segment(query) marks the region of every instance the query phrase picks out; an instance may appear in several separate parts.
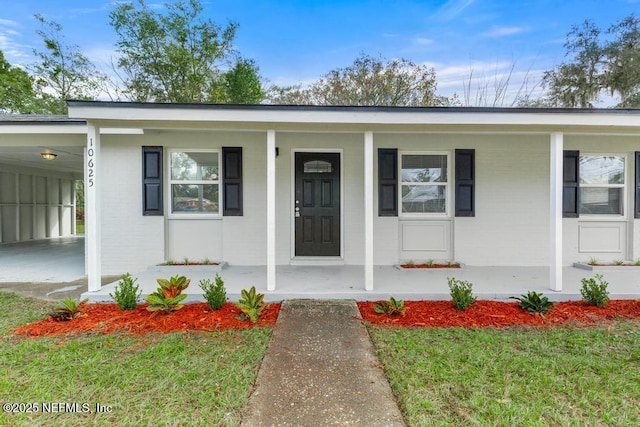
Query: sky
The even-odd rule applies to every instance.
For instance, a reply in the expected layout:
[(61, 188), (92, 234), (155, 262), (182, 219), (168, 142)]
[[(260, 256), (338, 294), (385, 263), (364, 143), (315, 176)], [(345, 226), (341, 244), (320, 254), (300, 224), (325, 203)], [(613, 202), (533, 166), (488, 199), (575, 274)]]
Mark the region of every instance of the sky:
[[(536, 83), (544, 71), (553, 68), (565, 60), (563, 45), (572, 26), (579, 25), (588, 19), (604, 29), (631, 14), (640, 15), (640, 0), (439, 0), (202, 0), (205, 15), (221, 26), (231, 21), (238, 24), (235, 46), (242, 56), (256, 61), (263, 79), (277, 85), (304, 84), (315, 80), (330, 70), (347, 67), (362, 53), (389, 59), (403, 58), (435, 68), (439, 94), (449, 96), (455, 93), (465, 101), (465, 90), (471, 80), (469, 101), (485, 91), (493, 92), (497, 87), (496, 81), (509, 77), (509, 96), (540, 93)], [(117, 2), (108, 0), (0, 0), (0, 48), (9, 62), (15, 65), (25, 65), (33, 61), (33, 49), (44, 49), (36, 31), (40, 26), (32, 16), (37, 13), (62, 25), (66, 44), (75, 45), (101, 69), (108, 70), (110, 61), (116, 57), (116, 34), (109, 24), (109, 13)], [(165, 0), (146, 0), (147, 4), (161, 6)]]

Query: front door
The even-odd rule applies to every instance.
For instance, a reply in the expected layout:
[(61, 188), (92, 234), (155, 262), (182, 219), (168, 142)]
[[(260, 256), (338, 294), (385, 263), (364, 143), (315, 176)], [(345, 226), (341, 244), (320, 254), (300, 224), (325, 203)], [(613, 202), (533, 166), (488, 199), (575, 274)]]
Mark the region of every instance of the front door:
[(295, 198), (294, 205), (295, 227), (295, 256), (340, 256), (340, 153), (296, 152), (295, 157)]

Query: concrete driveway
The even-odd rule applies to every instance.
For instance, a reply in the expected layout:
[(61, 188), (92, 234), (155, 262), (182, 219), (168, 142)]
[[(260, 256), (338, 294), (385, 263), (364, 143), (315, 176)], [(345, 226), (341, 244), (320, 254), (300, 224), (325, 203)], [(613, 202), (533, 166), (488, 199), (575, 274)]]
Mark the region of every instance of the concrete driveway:
[(22, 295), (44, 299), (59, 300), (66, 298), (79, 298), (81, 293), (87, 290), (87, 283), (85, 275), (84, 246), (84, 236), (74, 236), (61, 238), (4, 244), (0, 244), (0, 291), (14, 292)]
[(74, 236), (61, 238), (2, 244), (0, 246), (0, 283), (13, 282), (71, 282), (85, 277), (84, 242), (84, 236)]

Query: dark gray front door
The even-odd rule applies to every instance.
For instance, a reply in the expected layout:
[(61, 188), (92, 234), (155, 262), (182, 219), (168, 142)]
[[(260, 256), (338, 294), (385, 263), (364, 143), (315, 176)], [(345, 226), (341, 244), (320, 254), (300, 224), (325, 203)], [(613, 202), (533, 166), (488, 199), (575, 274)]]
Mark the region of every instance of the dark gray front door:
[(321, 153), (299, 152), (295, 154), (295, 256), (340, 256), (340, 153)]

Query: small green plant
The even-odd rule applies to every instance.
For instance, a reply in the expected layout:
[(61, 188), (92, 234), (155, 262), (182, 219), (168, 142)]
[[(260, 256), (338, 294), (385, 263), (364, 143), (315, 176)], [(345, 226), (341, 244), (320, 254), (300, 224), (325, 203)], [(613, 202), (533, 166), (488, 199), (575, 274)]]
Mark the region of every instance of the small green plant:
[(190, 259), (188, 257), (184, 257), (183, 260), (183, 264), (185, 265), (189, 265), (190, 263)]
[(140, 287), (134, 283), (138, 280), (130, 276), (129, 272), (121, 276), (121, 279), (115, 289), (113, 294), (108, 295), (115, 300), (121, 310), (132, 310), (136, 308), (141, 294)]
[(181, 309), (183, 306), (182, 301), (187, 298), (186, 294), (180, 293), (189, 286), (190, 280), (183, 276), (172, 276), (169, 280), (163, 279), (157, 279), (157, 281), (160, 286), (155, 292), (147, 296), (146, 300), (149, 304), (148, 309), (150, 311), (159, 311), (165, 313)]
[(434, 263), (434, 260), (433, 259), (429, 259), (426, 261), (426, 265), (429, 267), (433, 267)]
[(538, 314), (542, 316), (553, 307), (553, 303), (542, 293), (538, 293), (534, 291), (529, 291), (527, 295), (523, 295), (519, 298), (515, 297), (510, 297), (519, 301), (519, 306), (523, 309), (527, 310), (532, 314)]
[(453, 261), (449, 260), (448, 259), (445, 263), (446, 267), (452, 267), (453, 265)]
[(412, 259), (411, 259), (407, 261), (406, 264), (406, 265), (410, 266), (414, 266), (415, 264), (414, 260)]
[(640, 259), (639, 259), (633, 264), (636, 266), (640, 266)]
[(595, 257), (591, 257), (588, 262), (588, 266), (589, 265), (593, 266), (598, 265), (598, 261)]
[(175, 261), (171, 259), (166, 260), (163, 264), (163, 265), (170, 266), (175, 264)]
[(204, 265), (211, 265), (212, 263), (210, 259), (209, 258), (205, 258), (202, 263)]
[(615, 265), (619, 266), (624, 264), (624, 261), (622, 260), (615, 260), (614, 263)]
[(255, 286), (252, 286), (248, 292), (245, 288), (241, 290), (241, 299), (236, 303), (236, 307), (240, 309), (246, 317), (252, 322), (257, 322), (264, 307), (264, 295), (256, 292)]
[(609, 300), (607, 288), (609, 283), (603, 280), (603, 275), (597, 274), (592, 278), (585, 278), (581, 279), (582, 286), (581, 289), (581, 293), (582, 297), (588, 304), (599, 307), (605, 307)]
[(88, 299), (83, 300), (79, 302), (69, 298), (66, 298), (59, 303), (59, 305), (50, 312), (50, 316), (57, 321), (68, 321), (74, 319), (78, 317), (82, 314), (81, 307), (87, 303)]
[(453, 278), (448, 278), (448, 285), (450, 290), (450, 294), (453, 301), (453, 304), (456, 309), (464, 311), (477, 300), (473, 295), (472, 288), (472, 283), (466, 281), (458, 280), (452, 277)]
[(215, 284), (208, 279), (204, 279), (200, 281), (200, 286), (204, 292), (204, 297), (207, 302), (212, 310), (216, 310), (220, 309), (227, 300), (226, 291), (224, 286), (224, 282), (220, 276), (216, 272), (215, 280)]
[(396, 300), (392, 295), (388, 301), (383, 300), (375, 302), (374, 308), (374, 312), (382, 314), (393, 315), (400, 315), (404, 316), (406, 312), (406, 308), (403, 300)]

